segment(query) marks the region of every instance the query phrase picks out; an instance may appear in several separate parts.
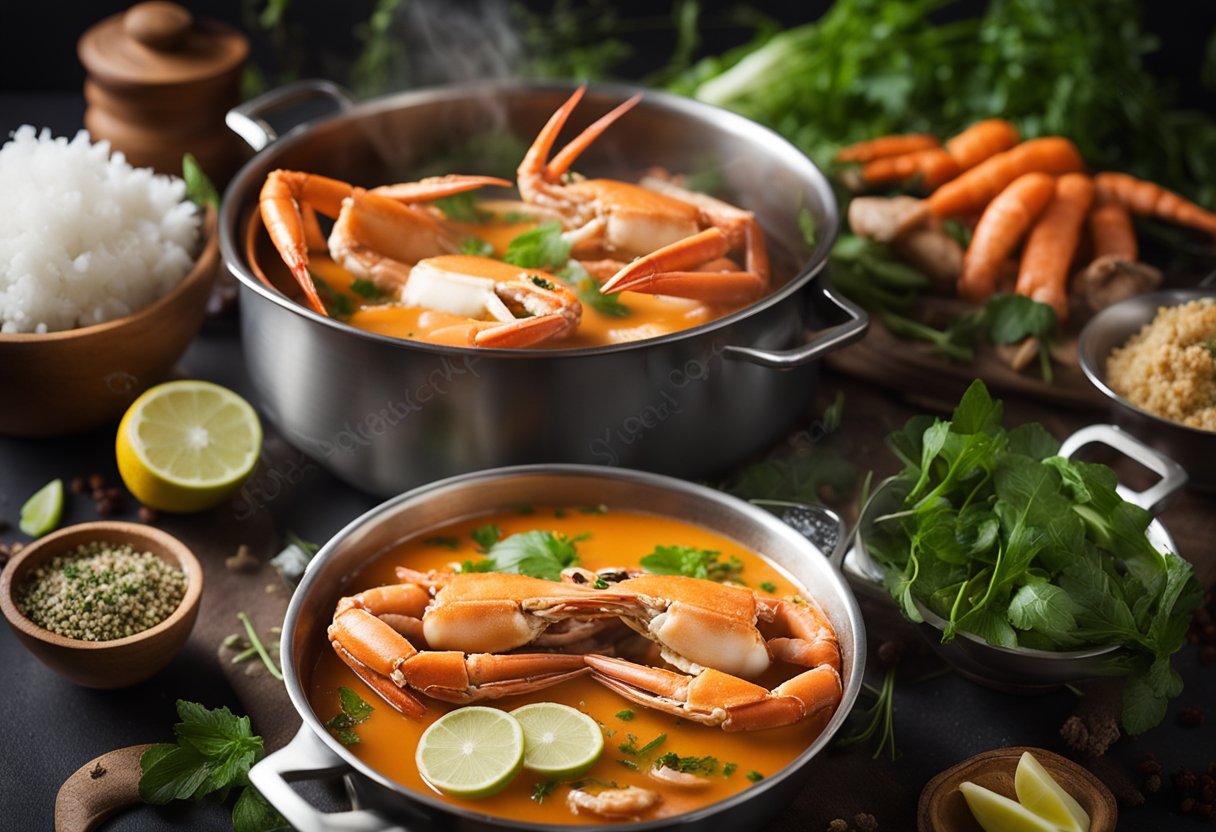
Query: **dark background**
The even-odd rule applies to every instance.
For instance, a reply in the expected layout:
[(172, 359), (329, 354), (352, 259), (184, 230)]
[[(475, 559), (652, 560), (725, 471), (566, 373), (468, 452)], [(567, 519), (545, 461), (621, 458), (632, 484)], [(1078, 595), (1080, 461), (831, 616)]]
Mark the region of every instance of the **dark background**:
[[(272, 83), (283, 67), (305, 75), (335, 77), (340, 79), (360, 48), (355, 28), (369, 18), (375, 0), (293, 0), (286, 13), (284, 30), (277, 36), (256, 30), (256, 14), (265, 4), (260, 0), (185, 0), (184, 4), (197, 15), (225, 20), (252, 35), (254, 60)], [(80, 91), (84, 76), (75, 53), (75, 41), (88, 26), (131, 5), (130, 0), (6, 0), (0, 19), (0, 91)], [(447, 75), (480, 70), (507, 73), (523, 59), (516, 51), (525, 47), (499, 24), (511, 17), (507, 1), (463, 2), (459, 0), (405, 0), (393, 21), (404, 48), (416, 53), (428, 49), (418, 16), (442, 33), (430, 38), (507, 52), (490, 67), (452, 64), (452, 48), (445, 45), (438, 61)], [(1216, 112), (1216, 91), (1203, 87), (1198, 77), (1207, 40), (1216, 27), (1216, 3), (1209, 0), (1157, 0), (1143, 3), (1144, 29), (1160, 38), (1160, 48), (1144, 58), (1152, 72), (1175, 82), (1179, 104)], [(672, 4), (627, 0), (592, 4), (570, 0), (590, 22), (614, 16), (630, 30), (619, 35), (632, 45), (632, 54), (616, 71), (623, 77), (640, 78), (664, 65), (675, 43)], [(751, 32), (737, 23), (742, 4), (707, 0), (701, 3), (701, 42), (696, 54), (715, 54), (748, 40)], [(776, 1), (751, 3), (746, 7), (788, 27), (816, 18), (831, 5), (830, 0)], [(939, 14), (944, 18), (973, 14), (986, 5), (982, 0), (960, 0)], [(533, 16), (545, 20), (555, 3), (532, 0), (524, 4)]]

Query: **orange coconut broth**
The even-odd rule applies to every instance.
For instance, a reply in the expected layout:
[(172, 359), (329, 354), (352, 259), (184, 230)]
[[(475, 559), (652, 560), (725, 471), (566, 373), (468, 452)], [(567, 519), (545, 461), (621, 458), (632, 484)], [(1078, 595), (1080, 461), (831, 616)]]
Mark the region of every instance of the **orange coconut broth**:
[[(774, 730), (729, 733), (640, 707), (585, 677), (529, 694), (483, 703), (509, 710), (531, 702), (559, 702), (582, 710), (600, 723), (605, 735), (604, 755), (586, 777), (660, 791), (663, 802), (638, 819), (651, 819), (684, 813), (721, 800), (754, 786), (756, 775), (772, 776), (805, 750), (826, 724), (827, 716)], [(573, 537), (590, 532), (590, 537), (576, 542), (580, 565), (592, 569), (638, 565), (638, 560), (659, 545), (678, 545), (719, 551), (722, 558), (737, 556), (744, 564), (742, 577), (752, 588), (762, 585), (776, 595), (796, 594), (799, 590), (783, 572), (733, 541), (685, 522), (632, 512), (594, 513), (578, 509), (537, 509), (524, 513), (489, 515), (435, 530), (420, 538), (399, 544), (371, 563), (347, 585), (353, 591), (396, 581), (394, 568), (402, 565), (421, 570), (449, 568), (453, 562), (481, 558), (469, 533), (479, 526), (495, 522), (505, 535), (540, 529)], [(426, 784), (415, 767), (414, 756), (419, 738), (429, 724), (457, 706), (426, 698), (427, 714), (418, 721), (393, 711), (366, 686), (324, 644), (310, 680), (309, 701), (323, 722), (340, 713), (338, 687), (348, 686), (376, 708), (372, 716), (356, 728), (361, 740), (349, 749), (371, 767), (411, 789), (432, 794), (453, 805), (488, 814), (535, 823), (604, 823), (604, 818), (574, 814), (567, 805), (568, 788), (561, 785), (539, 804), (531, 798), (542, 778), (523, 769), (506, 790), (486, 799), (466, 800), (443, 795)], [(682, 789), (660, 783), (646, 775), (655, 758), (670, 751), (685, 756), (714, 756), (719, 769), (704, 789)], [(632, 734), (638, 749), (664, 733), (667, 737), (652, 753), (639, 757), (619, 750)], [(795, 666), (773, 666), (758, 682), (770, 687), (801, 671)], [(725, 765), (733, 764), (733, 774), (723, 776)]]
[[(651, 338), (686, 329), (714, 320), (736, 311), (744, 305), (707, 304), (691, 299), (623, 292), (614, 296), (630, 311), (626, 317), (615, 317), (601, 313), (588, 304), (582, 304), (582, 319), (577, 331), (569, 337), (544, 342), (536, 346), (542, 348), (574, 348), (600, 346)], [(447, 313), (378, 302), (372, 303), (351, 288), (356, 278), (326, 255), (315, 253), (310, 255), (310, 269), (331, 291), (344, 297), (354, 311), (344, 322), (360, 329), (403, 339), (429, 341), (432, 333), (467, 320)], [(494, 220), (480, 224), (451, 223), (458, 235), (475, 236), (493, 246), (495, 257), (502, 257), (513, 238), (535, 227), (535, 223)], [(278, 273), (279, 263), (262, 263)]]

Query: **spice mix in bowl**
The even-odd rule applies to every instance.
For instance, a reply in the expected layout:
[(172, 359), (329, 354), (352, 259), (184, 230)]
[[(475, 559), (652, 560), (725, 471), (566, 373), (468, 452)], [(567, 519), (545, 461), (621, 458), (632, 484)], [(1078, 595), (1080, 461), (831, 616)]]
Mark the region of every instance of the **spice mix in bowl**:
[(118, 522), (93, 522), (67, 527), (24, 548), (0, 577), (0, 609), (24, 645), (48, 666), (75, 683), (95, 688), (119, 688), (147, 679), (165, 666), (183, 646), (196, 619), (203, 583), (202, 568), (188, 548), (171, 535), (146, 525)]

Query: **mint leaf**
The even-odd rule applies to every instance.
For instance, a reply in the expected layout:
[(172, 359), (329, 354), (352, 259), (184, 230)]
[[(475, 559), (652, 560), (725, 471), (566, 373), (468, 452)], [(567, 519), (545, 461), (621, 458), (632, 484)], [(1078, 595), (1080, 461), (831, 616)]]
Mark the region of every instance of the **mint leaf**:
[(195, 749), (171, 744), (160, 744), (150, 747), (141, 757), (141, 774), (139, 789), (141, 799), (148, 804), (162, 805), (176, 799), (192, 799), (210, 772), (205, 760)]
[(363, 722), (374, 712), (374, 708), (351, 689), (341, 685), (338, 689), (341, 707), (344, 713), (348, 715), (355, 724)]
[(243, 789), (234, 806), (232, 816), (233, 832), (292, 832), (293, 828), (279, 812), (252, 786), (248, 786)]
[(1023, 295), (1014, 294), (995, 295), (986, 302), (989, 324), (989, 339), (996, 344), (1012, 344), (1031, 336), (1046, 340), (1054, 333), (1057, 323), (1055, 311), (1051, 306), (1033, 300)]
[(248, 718), (235, 716), (226, 708), (208, 709), (196, 703), (179, 700), (176, 708), (182, 721), (173, 727), (178, 744), (153, 746), (141, 758), (140, 795), (147, 803), (165, 803), (175, 799), (196, 799), (216, 792), (223, 798), (231, 787), (246, 783), (249, 769), (262, 755), (263, 745), (260, 737), (252, 735)]
[(555, 221), (549, 221), (519, 235), (511, 240), (502, 259), (511, 264), (527, 269), (539, 269), (549, 271), (559, 269), (566, 265), (570, 254), (570, 244), (563, 239), (561, 223)]

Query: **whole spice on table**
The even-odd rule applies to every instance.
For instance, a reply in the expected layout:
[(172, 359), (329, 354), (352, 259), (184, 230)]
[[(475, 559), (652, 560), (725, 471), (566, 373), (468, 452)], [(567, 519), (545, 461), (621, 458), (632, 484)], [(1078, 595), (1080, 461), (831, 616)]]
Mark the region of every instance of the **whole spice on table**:
[(89, 641), (106, 641), (127, 637), (151, 628), (165, 619), (177, 608), (185, 594), (187, 580), (184, 572), (148, 552), (138, 552), (128, 544), (93, 542), (78, 547), (67, 555), (59, 556), (35, 570), (18, 592), (17, 603), (23, 614), (36, 624), (62, 636)]

